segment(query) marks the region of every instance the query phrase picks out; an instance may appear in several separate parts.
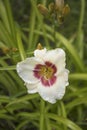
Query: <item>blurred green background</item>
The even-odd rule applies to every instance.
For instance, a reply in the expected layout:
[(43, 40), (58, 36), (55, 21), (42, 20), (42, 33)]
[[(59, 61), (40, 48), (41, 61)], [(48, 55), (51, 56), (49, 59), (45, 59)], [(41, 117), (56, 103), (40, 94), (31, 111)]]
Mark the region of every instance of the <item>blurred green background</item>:
[[(48, 8), (49, 2), (55, 2), (52, 0), (16, 0), (18, 1), (12, 0), (0, 0), (0, 130), (10, 130), (8, 129), (15, 130), (87, 130), (87, 17), (86, 9), (87, 7), (87, 0), (65, 0), (65, 3), (68, 3), (70, 7), (70, 11), (69, 15), (65, 19), (63, 24), (59, 25), (54, 28), (54, 25), (42, 16), (38, 10), (37, 6), (40, 2)], [(39, 41), (45, 48), (50, 49), (60, 47), (66, 51), (66, 59), (67, 63), (66, 67), (70, 70), (69, 79), (69, 85), (66, 90), (66, 93), (64, 97), (61, 101), (57, 101), (57, 103), (53, 105), (45, 101), (45, 108), (43, 109), (41, 98), (38, 94), (28, 94), (23, 82), (17, 74), (16, 69), (16, 64), (25, 58), (33, 55), (33, 52), (36, 48)]]

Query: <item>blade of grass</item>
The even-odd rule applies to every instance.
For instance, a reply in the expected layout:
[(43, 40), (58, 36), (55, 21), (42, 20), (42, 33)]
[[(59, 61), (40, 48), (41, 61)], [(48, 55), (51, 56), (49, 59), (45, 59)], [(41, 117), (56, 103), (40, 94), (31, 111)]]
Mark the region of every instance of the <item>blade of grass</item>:
[(15, 26), (12, 14), (11, 6), (9, 0), (4, 0), (6, 11), (8, 18), (10, 28), (12, 37), (13, 37), (14, 42), (16, 45), (16, 33)]
[(13, 43), (14, 42), (11, 35), (8, 31), (8, 29), (7, 31), (3, 24), (1, 20), (0, 22), (0, 40), (4, 42), (8, 47), (13, 47), (14, 46)]
[(8, 31), (9, 33), (10, 31), (10, 30), (8, 18), (6, 13), (6, 9), (2, 0), (0, 0), (0, 15), (4, 25)]
[(21, 60), (24, 60), (26, 58), (26, 54), (24, 48), (21, 37), (20, 33), (21, 34), (19, 30), (17, 30), (17, 39), (18, 47), (21, 58)]
[(16, 70), (16, 66), (14, 65), (12, 66), (10, 66), (0, 67), (0, 71), (7, 70)]
[[(75, 99), (71, 102), (70, 101), (67, 105), (66, 103), (66, 109), (70, 109), (69, 110), (74, 108), (76, 106), (83, 104), (87, 104), (87, 95), (86, 95), (82, 97), (79, 97)], [(68, 110), (67, 112), (69, 112)]]
[(75, 74), (70, 74), (69, 76), (70, 80), (86, 80), (87, 82), (87, 73), (73, 73)]
[(40, 96), (37, 94), (33, 94), (35, 95), (29, 94), (31, 95), (21, 96), (23, 97), (16, 99), (18, 100), (15, 99), (7, 105), (9, 106), (13, 104), (17, 104), (16, 103), (22, 102), (33, 99), (34, 98), (36, 98)]
[(35, 22), (36, 17), (34, 9), (32, 7), (31, 14), (31, 20), (29, 24), (30, 24), (29, 29), (30, 29), (28, 43), (28, 48), (30, 49), (34, 47), (32, 46), (36, 43), (33, 42), (34, 37), (34, 33), (36, 21)]
[(57, 121), (60, 122), (71, 129), (72, 130), (82, 130), (80, 127), (70, 120), (66, 118), (60, 117), (54, 114), (48, 113), (47, 116), (49, 118)]

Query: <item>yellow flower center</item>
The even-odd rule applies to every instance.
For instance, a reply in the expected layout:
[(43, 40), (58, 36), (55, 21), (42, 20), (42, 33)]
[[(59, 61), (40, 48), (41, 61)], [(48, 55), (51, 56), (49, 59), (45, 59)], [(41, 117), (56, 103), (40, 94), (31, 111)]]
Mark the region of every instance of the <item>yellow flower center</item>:
[(45, 79), (50, 79), (52, 76), (54, 71), (53, 68), (46, 66), (41, 66), (41, 68), (39, 72), (42, 77), (43, 75)]

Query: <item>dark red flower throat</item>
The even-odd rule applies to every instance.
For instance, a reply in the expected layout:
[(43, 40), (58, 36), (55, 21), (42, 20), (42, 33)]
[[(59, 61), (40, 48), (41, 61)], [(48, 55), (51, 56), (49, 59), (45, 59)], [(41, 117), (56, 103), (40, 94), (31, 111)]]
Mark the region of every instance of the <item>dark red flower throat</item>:
[(53, 85), (56, 81), (57, 76), (56, 78), (55, 74), (57, 71), (57, 69), (55, 65), (48, 61), (46, 61), (44, 65), (41, 64), (37, 64), (34, 69), (33, 72), (34, 72), (34, 76), (39, 79), (40, 79), (42, 84), (47, 87), (48, 86), (49, 87)]

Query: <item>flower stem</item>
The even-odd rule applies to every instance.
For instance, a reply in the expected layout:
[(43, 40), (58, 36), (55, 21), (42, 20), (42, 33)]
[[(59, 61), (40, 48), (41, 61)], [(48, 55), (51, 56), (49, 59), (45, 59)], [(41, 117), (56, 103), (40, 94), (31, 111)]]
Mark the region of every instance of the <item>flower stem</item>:
[(44, 121), (45, 109), (45, 103), (43, 99), (41, 99), (41, 103), (40, 106), (41, 104), (40, 109), (40, 130), (44, 130)]
[(82, 28), (84, 18), (85, 10), (85, 0), (81, 0), (81, 10), (80, 14), (79, 25), (78, 23), (79, 27), (79, 30), (83, 29)]

